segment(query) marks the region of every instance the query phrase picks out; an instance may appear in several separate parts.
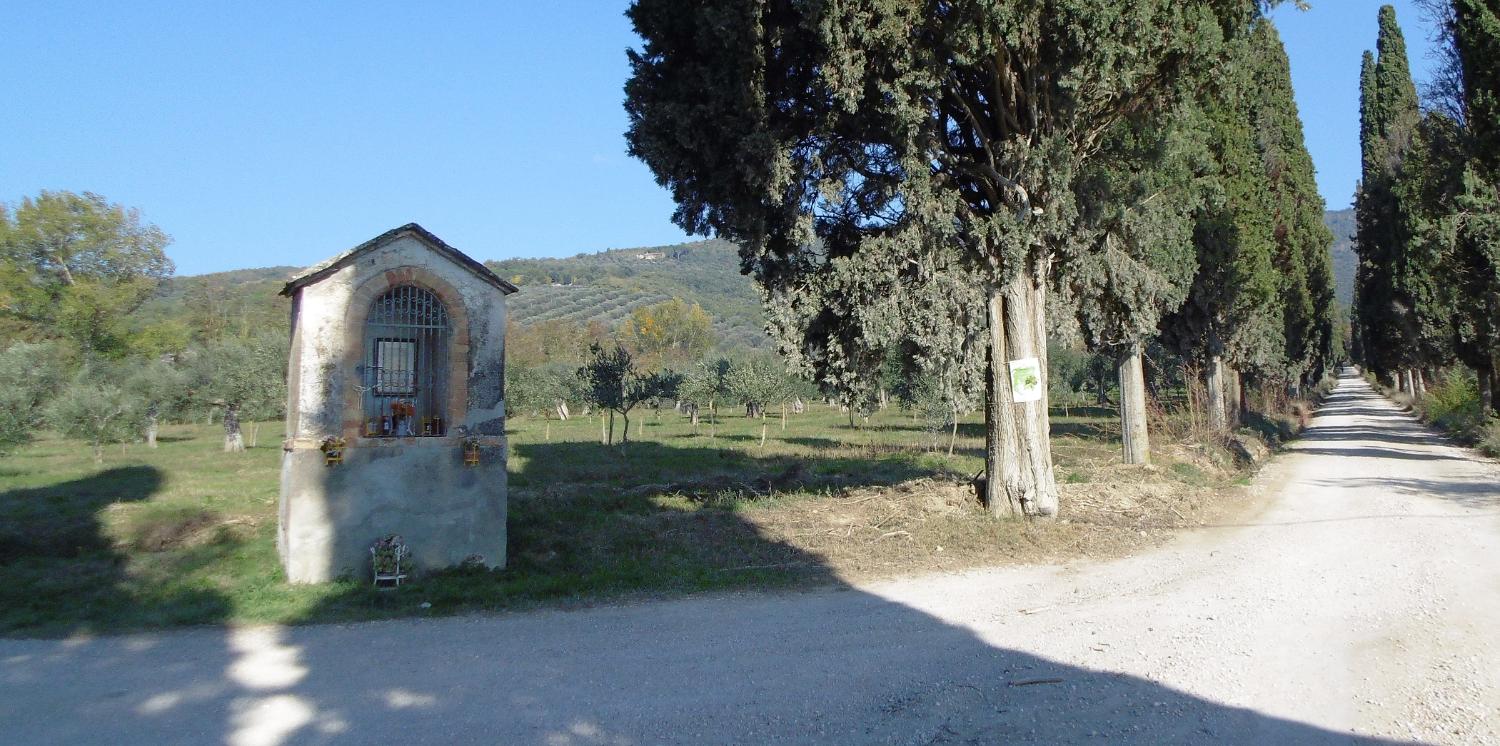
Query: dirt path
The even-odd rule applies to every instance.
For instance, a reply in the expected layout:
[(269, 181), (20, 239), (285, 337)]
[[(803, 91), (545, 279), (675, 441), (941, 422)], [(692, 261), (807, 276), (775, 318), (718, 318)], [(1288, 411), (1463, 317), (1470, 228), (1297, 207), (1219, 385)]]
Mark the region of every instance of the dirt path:
[(730, 596), (577, 611), (286, 629), (204, 630), (92, 640), (0, 642), (0, 740), (10, 743), (230, 743), (411, 742), (591, 744), (742, 742), (936, 743), (1062, 742), (1333, 743), (1373, 740), (1500, 743), (1500, 475), (1494, 465), (1444, 443), (1349, 378), (1294, 452), (1277, 460), (1258, 480), (1271, 505), (1244, 524), (1203, 529), (1157, 551), (1113, 563), (981, 571), (802, 594)]

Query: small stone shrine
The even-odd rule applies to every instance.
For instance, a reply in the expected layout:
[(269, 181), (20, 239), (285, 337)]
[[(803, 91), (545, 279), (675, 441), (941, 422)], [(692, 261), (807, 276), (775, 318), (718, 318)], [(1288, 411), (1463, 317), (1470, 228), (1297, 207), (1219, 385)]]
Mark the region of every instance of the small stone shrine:
[(418, 225), (408, 223), (296, 275), (281, 293), (292, 298), (288, 401), (279, 508), (278, 550), (290, 582), (325, 582), (345, 574), (370, 578), (372, 543), (393, 533), (402, 536), (417, 568), (434, 569), (476, 560), (490, 567), (504, 566), (506, 547), (506, 452), (503, 366), (507, 295), (518, 289)]

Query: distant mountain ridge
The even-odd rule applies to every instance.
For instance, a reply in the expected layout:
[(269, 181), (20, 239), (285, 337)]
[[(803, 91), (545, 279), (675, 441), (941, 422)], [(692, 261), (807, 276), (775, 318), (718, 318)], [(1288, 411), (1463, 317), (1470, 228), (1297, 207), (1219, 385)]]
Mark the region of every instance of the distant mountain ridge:
[(1356, 228), (1354, 209), (1349, 209), (1325, 212), (1325, 223), (1335, 236), (1335, 241), (1330, 250), (1333, 261), (1336, 286), (1336, 299), (1346, 306), (1352, 305), (1354, 285), (1358, 264), (1358, 258), (1354, 248), (1353, 238)]

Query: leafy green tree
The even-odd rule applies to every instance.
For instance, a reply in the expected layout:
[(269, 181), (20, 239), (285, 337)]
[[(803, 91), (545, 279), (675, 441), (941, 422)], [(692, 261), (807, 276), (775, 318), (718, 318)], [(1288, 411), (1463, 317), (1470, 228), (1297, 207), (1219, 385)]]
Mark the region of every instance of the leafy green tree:
[(126, 316), (140, 306), (172, 271), (172, 264), (163, 251), (171, 239), (155, 225), (141, 223), (138, 211), (109, 203), (98, 194), (42, 191), (36, 198), (27, 197), (8, 211), (0, 211), (7, 225), (0, 233), (0, 313), (45, 337), (61, 337), (73, 340), (86, 352), (118, 352)]
[(555, 415), (559, 420), (566, 420), (571, 415), (566, 402), (571, 398), (582, 398), (577, 385), (576, 369), (562, 364), (540, 365), (522, 365), (508, 360), (506, 367), (506, 392), (507, 414), (511, 416), (531, 416), (540, 414), (546, 422), (544, 428), (544, 438), (550, 440), (550, 418)]
[(1465, 169), (1457, 205), (1456, 257), (1467, 296), (1473, 302), (1461, 307), (1464, 333), (1460, 335), (1459, 353), (1478, 374), (1480, 394), (1488, 410), (1497, 410), (1495, 350), (1500, 347), (1500, 187), (1500, 100), (1500, 3), (1495, 0), (1454, 0), (1449, 46), (1459, 62), (1461, 99), (1471, 161)]
[(86, 441), (90, 444), (96, 463), (101, 461), (104, 444), (129, 440), (138, 432), (135, 426), (135, 403), (123, 389), (105, 381), (92, 370), (84, 367), (47, 407), (47, 421), (52, 428), (66, 436)]
[(696, 303), (689, 304), (679, 298), (674, 298), (668, 301), (636, 309), (621, 325), (620, 340), (636, 355), (645, 361), (657, 364), (680, 363), (696, 360), (714, 344), (712, 318)]
[[(1424, 368), (1452, 363), (1457, 336), (1462, 333), (1454, 323), (1465, 320), (1465, 306), (1484, 308), (1484, 295), (1462, 278), (1455, 275), (1455, 203), (1463, 186), (1464, 155), (1460, 125), (1443, 114), (1432, 111), (1424, 115), (1405, 151), (1392, 188), (1396, 201), (1399, 244), (1394, 263), (1392, 285), (1399, 299), (1396, 316), (1404, 343), (1410, 346), (1410, 362)], [(1417, 391), (1421, 391), (1420, 373), (1416, 374)]]
[(1248, 0), (1032, 1), (1017, 3), (915, 3), (885, 0), (826, 3), (636, 0), (627, 13), (645, 44), (629, 53), (633, 74), (626, 86), (630, 152), (645, 161), (678, 202), (674, 220), (688, 232), (717, 235), (740, 244), (745, 269), (763, 286), (772, 331), (794, 363), (837, 391), (870, 377), (895, 346), (888, 331), (910, 329), (905, 305), (888, 302), (936, 275), (967, 279), (964, 287), (983, 302), (954, 310), (944, 328), (985, 329), (989, 352), (987, 424), (987, 496), (991, 509), (1049, 516), (1058, 512), (1045, 401), (1013, 405), (1007, 360), (1045, 356), (1045, 305), (1052, 260), (1076, 248), (1069, 237), (1077, 208), (1071, 184), (1079, 168), (1104, 148), (1104, 135), (1124, 116), (1170, 104), (1198, 75), (1218, 65), (1224, 38), (1244, 32), (1263, 4)]
[(584, 383), (584, 392), (590, 403), (610, 412), (608, 430), (604, 439), (607, 445), (613, 443), (615, 413), (619, 413), (623, 420), (620, 443), (628, 443), (629, 414), (635, 407), (657, 396), (664, 385), (660, 374), (643, 372), (637, 369), (633, 355), (621, 345), (609, 350), (596, 343), (590, 347), (591, 360), (576, 371), (577, 378)]
[(700, 362), (686, 373), (678, 388), (679, 399), (692, 407), (691, 417), (694, 427), (698, 425), (700, 411), (708, 410), (711, 424), (716, 424), (718, 404), (727, 400), (731, 395), (730, 374), (734, 366), (728, 359), (721, 359)]
[(197, 403), (222, 408), (225, 435), (224, 452), (242, 452), (245, 448), (241, 425), (243, 417), (260, 418), (282, 415), (286, 401), (285, 372), (288, 343), (283, 337), (266, 334), (244, 341), (227, 337), (186, 352), (190, 393)]
[(62, 348), (57, 343), (31, 343), (19, 342), (0, 352), (0, 453), (4, 453), (29, 441), (35, 431), (45, 424), (45, 406), (68, 380), (67, 370), (69, 366)]
[(129, 366), (130, 373), (125, 376), (124, 391), (131, 401), (132, 412), (139, 415), (138, 425), (148, 448), (156, 448), (156, 436), (161, 431), (161, 419), (175, 409), (188, 396), (188, 375), (176, 366), (160, 358), (147, 360), (139, 360)]
[(1438, 29), (1436, 79), (1427, 96), (1431, 110), (1424, 116), (1396, 178), (1400, 226), (1407, 244), (1401, 258), (1421, 271), (1395, 271), (1396, 282), (1414, 302), (1412, 323), (1405, 329), (1419, 340), (1423, 361), (1445, 361), (1450, 354), (1475, 371), (1482, 411), (1495, 409), (1495, 349), (1500, 346), (1500, 200), (1497, 196), (1495, 166), (1500, 159), (1495, 86), (1500, 74), (1494, 55), (1500, 48), (1500, 15), (1493, 0), (1426, 0), (1422, 5), (1431, 24)]
[(762, 423), (761, 446), (764, 447), (767, 432), (766, 417), (768, 406), (780, 405), (783, 429), (786, 421), (786, 405), (796, 395), (797, 387), (795, 381), (781, 361), (764, 357), (744, 359), (734, 364), (728, 373), (728, 387), (730, 392), (746, 409), (747, 416), (760, 419)]
[(550, 390), (550, 381), (544, 370), (537, 366), (526, 366), (508, 362), (505, 369), (505, 396), (508, 416), (514, 417), (535, 415), (539, 412), (544, 415), (555, 406), (556, 392)]

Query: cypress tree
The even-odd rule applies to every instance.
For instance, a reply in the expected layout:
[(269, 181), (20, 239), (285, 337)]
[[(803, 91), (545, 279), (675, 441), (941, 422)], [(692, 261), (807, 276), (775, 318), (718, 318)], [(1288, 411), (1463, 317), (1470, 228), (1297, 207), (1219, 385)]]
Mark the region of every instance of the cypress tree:
[(1383, 376), (1395, 375), (1405, 389), (1411, 368), (1422, 363), (1420, 323), (1415, 309), (1424, 263), (1409, 261), (1396, 182), (1400, 166), (1420, 120), (1416, 87), (1411, 78), (1404, 40), (1392, 6), (1386, 5), (1379, 10), (1378, 54), (1372, 71), (1367, 64), (1362, 73), (1361, 105), (1363, 174), (1356, 202), (1358, 228), (1357, 249), (1360, 255), (1359, 300), (1360, 329), (1364, 337), (1363, 348), (1368, 366)]
[(1464, 162), (1452, 207), (1451, 254), (1443, 287), (1458, 295), (1460, 302), (1453, 303), (1454, 353), (1477, 374), (1482, 407), (1489, 413), (1497, 410), (1495, 349), (1500, 346), (1500, 193), (1495, 186), (1500, 182), (1500, 0), (1454, 0), (1452, 15), (1447, 17), (1445, 44), (1449, 45), (1449, 58), (1458, 60), (1461, 103), (1453, 108), (1464, 115), (1463, 128)]
[(1198, 268), (1186, 303), (1161, 323), (1163, 341), (1203, 368), (1211, 424), (1215, 429), (1228, 429), (1241, 405), (1240, 373), (1261, 378), (1281, 370), (1284, 343), (1282, 310), (1278, 295), (1280, 287), (1275, 266), (1274, 204), (1267, 183), (1255, 122), (1260, 102), (1251, 48), (1244, 46), (1225, 68), (1225, 82), (1210, 95), (1205, 107), (1207, 141), (1218, 168), (1209, 198), (1197, 214), (1193, 233)]
[(1273, 206), (1273, 232), (1276, 242), (1275, 266), (1280, 275), (1285, 369), (1278, 378), (1295, 385), (1306, 384), (1321, 377), (1333, 354), (1333, 280), (1330, 248), (1334, 239), (1323, 218), (1327, 206), (1317, 190), (1314, 164), (1305, 144), (1303, 127), (1293, 93), (1289, 59), (1274, 25), (1267, 19), (1256, 26), (1252, 57), (1258, 64), (1256, 84), (1260, 101), (1256, 111), (1266, 180)]
[(1142, 347), (1153, 337), (1162, 317), (1182, 305), (1197, 270), (1197, 257), (1192, 239), (1193, 217), (1202, 202), (1201, 173), (1212, 160), (1203, 142), (1201, 112), (1187, 104), (1177, 110), (1123, 121), (1111, 135), (1111, 146), (1082, 173), (1077, 189), (1081, 217), (1075, 240), (1088, 244), (1061, 273), (1064, 304), (1075, 308), (1080, 330), (1089, 349), (1115, 357), (1119, 387), (1124, 462), (1145, 463), (1150, 460)]
[(1467, 123), (1473, 145), (1473, 154), (1493, 184), (1500, 172), (1500, 0), (1454, 0), (1454, 42), (1462, 65), (1462, 82), (1468, 118)]
[(1241, 35), (1266, 3), (1249, 0), (1182, 0), (913, 3), (894, 0), (806, 3), (783, 0), (635, 0), (627, 13), (645, 44), (629, 54), (633, 74), (626, 87), (629, 152), (645, 161), (678, 202), (674, 220), (688, 232), (715, 234), (740, 243), (743, 267), (763, 288), (774, 334), (786, 352), (825, 383), (866, 375), (882, 356), (879, 323), (864, 314), (927, 269), (966, 279), (984, 302), (959, 311), (965, 319), (982, 319), (988, 342), (986, 493), (990, 508), (1045, 516), (1057, 513), (1046, 401), (1014, 403), (1008, 361), (1035, 357), (1046, 371), (1046, 299), (1053, 263), (1080, 248), (1070, 234), (1078, 212), (1072, 187), (1078, 170), (1107, 147), (1107, 134), (1124, 117), (1172, 104), (1186, 80), (1209, 74), (1220, 60), (1224, 37)]

